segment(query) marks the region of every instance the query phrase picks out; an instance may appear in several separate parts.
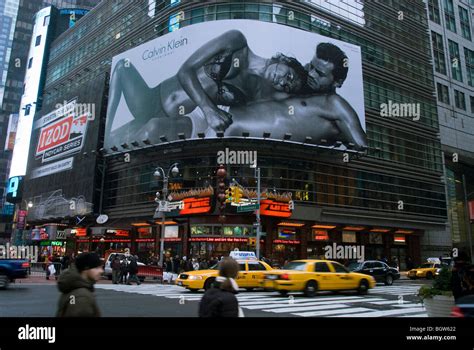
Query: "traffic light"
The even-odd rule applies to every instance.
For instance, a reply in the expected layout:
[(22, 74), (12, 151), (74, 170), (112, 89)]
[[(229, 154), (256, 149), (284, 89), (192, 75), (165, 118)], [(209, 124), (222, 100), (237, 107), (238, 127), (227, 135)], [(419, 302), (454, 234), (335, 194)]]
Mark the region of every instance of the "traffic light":
[(225, 203), (229, 203), (232, 202), (233, 195), (232, 194), (232, 187), (227, 189), (226, 188), (225, 194), (226, 198)]
[(233, 199), (235, 203), (239, 203), (241, 198), (242, 198), (243, 191), (242, 190), (240, 187), (236, 186), (235, 188), (235, 192), (233, 198)]

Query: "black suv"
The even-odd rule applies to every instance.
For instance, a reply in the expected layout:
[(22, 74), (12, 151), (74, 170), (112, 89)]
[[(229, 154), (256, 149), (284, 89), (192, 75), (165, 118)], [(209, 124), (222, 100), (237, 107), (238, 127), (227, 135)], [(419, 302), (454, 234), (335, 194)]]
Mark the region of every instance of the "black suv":
[(400, 279), (400, 274), (397, 269), (389, 266), (383, 262), (374, 260), (374, 261), (355, 262), (349, 263), (347, 267), (351, 271), (366, 274), (374, 277), (377, 282), (382, 282), (386, 285), (392, 285), (394, 280)]

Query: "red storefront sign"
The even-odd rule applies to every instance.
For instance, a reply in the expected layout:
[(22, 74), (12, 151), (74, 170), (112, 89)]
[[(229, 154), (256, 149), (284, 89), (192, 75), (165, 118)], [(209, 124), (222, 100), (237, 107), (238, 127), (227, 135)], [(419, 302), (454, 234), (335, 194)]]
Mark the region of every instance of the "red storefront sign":
[(19, 210), (18, 212), (17, 229), (24, 229), (26, 225), (26, 221), (27, 211), (25, 210)]
[(87, 229), (85, 228), (79, 228), (71, 230), (73, 234), (75, 231), (75, 236), (78, 237), (88, 236), (87, 235)]
[(474, 201), (469, 201), (468, 204), (469, 210), (469, 214), (470, 220), (474, 220)]
[(273, 200), (265, 199), (260, 201), (260, 215), (265, 216), (283, 217), (286, 218), (290, 217), (292, 213), (292, 210), (290, 209), (290, 205), (289, 203), (281, 202), (277, 202)]
[(285, 244), (296, 245), (302, 243), (298, 240), (283, 240), (277, 239), (279, 240), (273, 240), (273, 244)]
[(211, 199), (210, 197), (206, 197), (200, 198), (193, 197), (191, 198), (187, 198), (183, 199), (183, 209), (180, 210), (179, 214), (182, 215), (195, 214), (206, 213), (210, 211), (211, 209)]
[(322, 241), (329, 240), (328, 232), (325, 230), (313, 230), (313, 237), (315, 241)]

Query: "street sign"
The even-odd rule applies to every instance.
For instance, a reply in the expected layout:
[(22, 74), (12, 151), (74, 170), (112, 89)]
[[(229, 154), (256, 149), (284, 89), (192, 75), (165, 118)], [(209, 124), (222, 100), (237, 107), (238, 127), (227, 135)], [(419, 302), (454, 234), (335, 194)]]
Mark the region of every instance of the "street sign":
[(259, 209), (259, 205), (257, 204), (253, 204), (251, 205), (239, 206), (237, 207), (237, 211), (238, 213), (245, 212), (250, 212)]

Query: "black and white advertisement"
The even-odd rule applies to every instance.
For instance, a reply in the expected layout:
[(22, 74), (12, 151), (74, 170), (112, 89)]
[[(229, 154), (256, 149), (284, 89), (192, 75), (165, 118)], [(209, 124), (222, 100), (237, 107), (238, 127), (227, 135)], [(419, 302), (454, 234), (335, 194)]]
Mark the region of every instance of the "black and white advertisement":
[(282, 140), (311, 143), (341, 149), (363, 150), (366, 146), (365, 122), (361, 54), (360, 47), (324, 36), (277, 24), (248, 20), (222, 20), (185, 27), (132, 49), (114, 57), (111, 70), (105, 141), (105, 148), (144, 141), (157, 144), (182, 138), (193, 139), (200, 137), (239, 137), (245, 134), (249, 137)]

